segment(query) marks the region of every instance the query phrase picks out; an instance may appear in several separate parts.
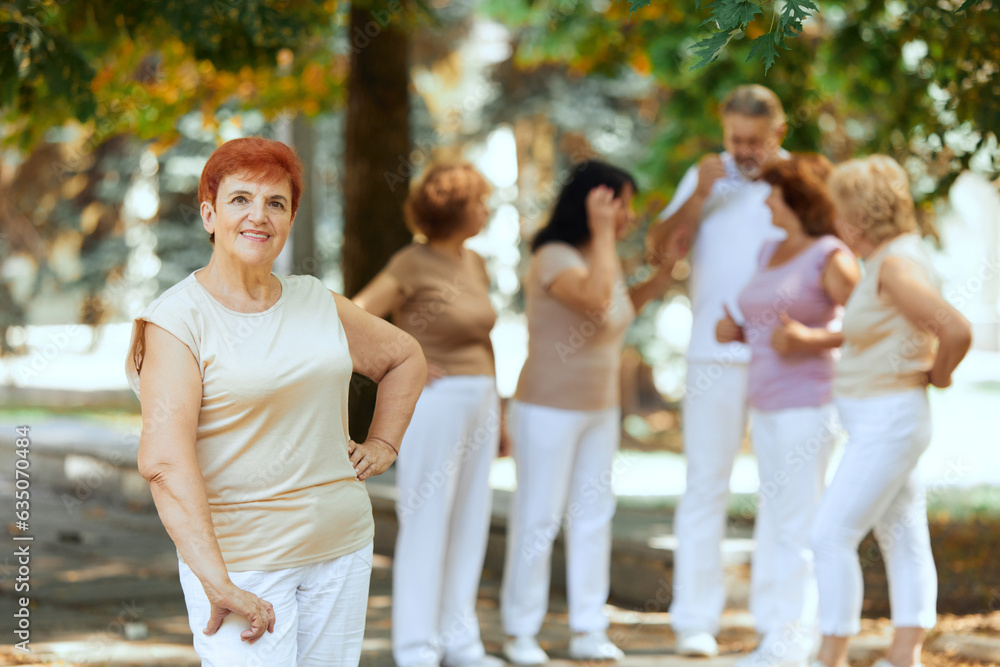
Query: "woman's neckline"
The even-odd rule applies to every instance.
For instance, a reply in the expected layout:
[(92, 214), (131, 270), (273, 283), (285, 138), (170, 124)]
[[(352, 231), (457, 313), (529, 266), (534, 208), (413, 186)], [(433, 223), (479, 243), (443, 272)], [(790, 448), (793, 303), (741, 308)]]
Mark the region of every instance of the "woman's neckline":
[(463, 246), (461, 248), (461, 255), (459, 256), (453, 254), (437, 248), (427, 243), (417, 243), (418, 246), (423, 248), (434, 255), (453, 262), (462, 263), (466, 258), (469, 250)]
[(771, 260), (777, 251), (784, 242), (784, 240), (777, 242), (774, 251), (768, 259), (768, 263), (763, 270), (767, 271), (778, 270), (792, 264), (807, 254), (809, 250), (813, 248), (822, 237), (807, 237), (811, 238), (810, 242), (802, 247), (795, 254), (776, 265), (771, 265)]
[(249, 317), (260, 316), (268, 314), (279, 308), (284, 302), (287, 291), (287, 286), (284, 279), (280, 276), (273, 273), (269, 274), (278, 280), (281, 290), (278, 299), (269, 307), (261, 311), (255, 311), (247, 312), (235, 310), (225, 305), (204, 286), (198, 279), (197, 274), (206, 267), (196, 270), (191, 273), (191, 278), (195, 284), (199, 287), (215, 306), (226, 312), (236, 316)]

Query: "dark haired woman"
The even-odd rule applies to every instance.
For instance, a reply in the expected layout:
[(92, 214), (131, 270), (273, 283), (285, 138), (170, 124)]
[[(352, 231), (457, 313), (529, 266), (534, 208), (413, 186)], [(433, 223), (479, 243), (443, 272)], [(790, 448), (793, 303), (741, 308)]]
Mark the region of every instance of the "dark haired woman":
[(737, 663), (741, 667), (805, 667), (814, 640), (818, 602), (808, 533), (824, 489), (828, 458), (839, 428), (831, 397), (834, 372), (833, 349), (841, 344), (842, 336), (830, 328), (860, 277), (855, 257), (834, 232), (834, 207), (822, 178), (831, 171), (825, 158), (799, 156), (767, 164), (758, 178), (772, 185), (767, 202), (774, 225), (786, 231), (786, 239), (766, 244), (761, 252), (758, 269), (739, 296), (739, 306), (747, 321), (740, 328), (729, 314), (718, 323), (716, 334), (719, 342), (746, 341), (753, 351), (748, 374), (748, 394), (761, 483), (755, 527), (756, 550), (753, 561), (754, 597), (750, 604), (762, 639), (756, 651)]
[(670, 281), (669, 266), (664, 266), (645, 283), (627, 291), (615, 244), (633, 218), (632, 201), (636, 188), (634, 179), (624, 171), (593, 160), (577, 166), (559, 196), (549, 221), (532, 242), (533, 255), (525, 286), (530, 349), (511, 406), (512, 439), (517, 469), (517, 487), (510, 513), (502, 602), (503, 625), (508, 639), (503, 646), (506, 658), (515, 665), (540, 664), (549, 659), (536, 640), (547, 609), (552, 543), (565, 517), (571, 657), (575, 659), (620, 659), (624, 654), (606, 636), (608, 622), (603, 609), (609, 594), (611, 520), (616, 506), (611, 484), (612, 461), (620, 439), (619, 367), (623, 337), (637, 310), (662, 293)]
[(431, 164), (408, 198), (404, 209), (410, 229), (426, 238), (399, 250), (380, 274), (354, 300), (367, 311), (382, 317), (392, 312), (395, 324), (418, 340), (432, 370), (432, 381), (424, 388), (404, 437), (397, 465), (397, 512), (399, 528), (394, 558), (392, 639), (394, 659), (399, 666), (489, 667), (503, 662), (485, 654), (475, 610), (489, 527), (491, 503), (489, 472), (501, 439), (502, 421), (490, 335), (496, 316), (489, 298), (489, 280), (483, 259), (463, 244), (482, 230), (490, 216), (486, 201), (490, 188), (484, 177), (467, 162)]

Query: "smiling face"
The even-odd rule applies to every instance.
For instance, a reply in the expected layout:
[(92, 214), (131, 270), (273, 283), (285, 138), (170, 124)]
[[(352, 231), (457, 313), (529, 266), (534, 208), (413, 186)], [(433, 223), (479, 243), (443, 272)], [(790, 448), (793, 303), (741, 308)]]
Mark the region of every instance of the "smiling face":
[(775, 127), (772, 121), (764, 116), (750, 116), (739, 113), (727, 113), (722, 118), (724, 147), (734, 159), (738, 168), (746, 179), (756, 178), (765, 162), (778, 153), (785, 131), (785, 124)]
[(254, 265), (273, 263), (286, 242), (294, 217), (291, 212), (291, 184), (288, 178), (272, 183), (264, 183), (245, 175), (227, 175), (220, 183), (215, 204), (205, 201), (200, 205), (205, 230), (215, 235), (215, 251), (223, 253), (238, 263)]

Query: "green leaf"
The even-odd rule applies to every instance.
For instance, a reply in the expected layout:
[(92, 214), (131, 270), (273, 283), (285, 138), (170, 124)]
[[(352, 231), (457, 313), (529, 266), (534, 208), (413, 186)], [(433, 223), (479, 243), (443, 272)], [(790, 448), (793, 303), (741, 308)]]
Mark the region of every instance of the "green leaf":
[(630, 6), (629, 13), (629, 20), (636, 12), (650, 4), (650, 0), (628, 0)]
[(783, 33), (790, 32), (794, 34), (800, 34), (802, 31), (802, 22), (810, 17), (811, 13), (817, 11), (816, 5), (810, 0), (788, 0), (781, 13), (779, 20), (779, 26), (778, 30)]
[(766, 73), (774, 63), (778, 56), (778, 48), (788, 48), (784, 43), (784, 36), (780, 32), (772, 31), (761, 36), (751, 41), (751, 49), (746, 61), (757, 59), (763, 61)]
[(725, 31), (742, 29), (753, 20), (756, 15), (762, 13), (760, 6), (751, 0), (716, 0), (713, 4), (713, 9), (711, 17), (706, 23), (716, 22), (721, 30)]
[(693, 50), (694, 54), (701, 58), (691, 69), (698, 69), (716, 60), (720, 52), (728, 43), (732, 37), (734, 31), (729, 31), (723, 32), (721, 31), (701, 40), (694, 45)]

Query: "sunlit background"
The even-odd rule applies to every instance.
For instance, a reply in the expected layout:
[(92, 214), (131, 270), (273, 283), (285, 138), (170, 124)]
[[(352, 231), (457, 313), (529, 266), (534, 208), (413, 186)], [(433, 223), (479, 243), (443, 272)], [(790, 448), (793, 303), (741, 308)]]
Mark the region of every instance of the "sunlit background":
[[(30, 398), (61, 391), (66, 403), (97, 409), (103, 401), (137, 412), (124, 379), (124, 357), (133, 317), (166, 288), (205, 264), (211, 252), (194, 201), (199, 175), (211, 151), (221, 141), (260, 133), (294, 145), (292, 116), (269, 118), (260, 111), (224, 104), (209, 116), (195, 110), (176, 121), (177, 139), (168, 145), (125, 137), (96, 151), (88, 133), (74, 124), (48, 132), (47, 143), (100, 174), (96, 182), (78, 172), (37, 203), (36, 216), (78, 216), (78, 222), (53, 236), (46, 263), (23, 251), (4, 254), (0, 268), (12, 303), (23, 309), (19, 322), (6, 327), (0, 378), (11, 406), (32, 407)], [(399, 160), (415, 175), (435, 156), (461, 156), (473, 162), (493, 185), (491, 218), (485, 230), (468, 245), (486, 258), (493, 280), (491, 297), (500, 317), (493, 333), (501, 395), (511, 396), (527, 351), (521, 282), (528, 261), (528, 243), (545, 218), (575, 155), (584, 149), (638, 173), (643, 195), (639, 200), (640, 222), (619, 248), (632, 281), (644, 278), (643, 239), (648, 224), (677, 183), (652, 180), (647, 168), (651, 143), (666, 121), (683, 124), (651, 76), (637, 68), (606, 78), (582, 76), (570, 69), (546, 68), (521, 72), (510, 64), (519, 33), (469, 7), (455, 19), (462, 26), (448, 50), (421, 48), (434, 34), (418, 37), (411, 70), (413, 151)], [(928, 481), (942, 480), (952, 462), (970, 463), (953, 485), (1000, 484), (1000, 448), (995, 447), (1000, 393), (1000, 202), (995, 184), (986, 179), (996, 153), (995, 138), (983, 146), (935, 209), (941, 244), (927, 240), (945, 281), (945, 294), (974, 324), (974, 349), (948, 392), (934, 392), (935, 441), (923, 464)], [(692, 311), (682, 279), (660, 301), (650, 305), (629, 331), (622, 373), (624, 465), (617, 470), (616, 488), (622, 496), (671, 495), (683, 491), (679, 406), (682, 399)], [(315, 246), (311, 255), (316, 273), (331, 289), (343, 291), (343, 232), (344, 110), (318, 111), (312, 118), (314, 159), (307, 165), (307, 196), (312, 204)], [(821, 130), (863, 142), (869, 130), (856, 120), (837, 119), (819, 108), (807, 120)], [(758, 483), (752, 457), (743, 456), (734, 473), (734, 489), (752, 492)], [(979, 134), (969, 127), (925, 141), (970, 150)], [(917, 70), (927, 55), (927, 43), (912, 39), (902, 52), (905, 67)], [(925, 164), (909, 163), (916, 192), (934, 189)], [(511, 462), (499, 461), (492, 482), (501, 489), (514, 485)], [(92, 200), (77, 212), (63, 210), (62, 199), (79, 197), (86, 187)], [(7, 172), (24, 164), (26, 154), (7, 148), (2, 157)], [(279, 273), (293, 272), (290, 243), (275, 269)]]

